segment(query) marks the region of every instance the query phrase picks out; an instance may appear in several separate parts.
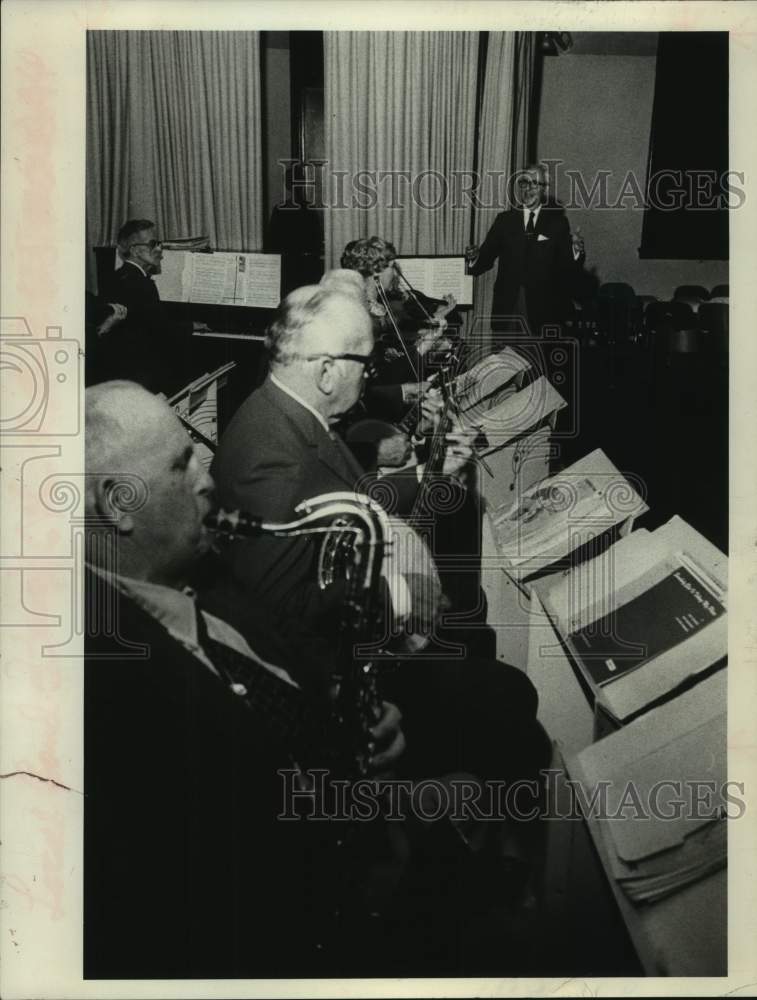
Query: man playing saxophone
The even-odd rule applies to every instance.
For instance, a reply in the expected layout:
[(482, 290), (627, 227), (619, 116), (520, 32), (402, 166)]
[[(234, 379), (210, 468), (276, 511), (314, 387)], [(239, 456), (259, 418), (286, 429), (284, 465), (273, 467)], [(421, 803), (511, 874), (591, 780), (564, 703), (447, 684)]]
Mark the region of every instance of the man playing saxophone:
[[(223, 614), (211, 614), (188, 588), (211, 542), (204, 522), (213, 505), (214, 485), (181, 424), (166, 403), (132, 382), (110, 382), (86, 390), (87, 617), (84, 736), (85, 771), (84, 972), (94, 978), (214, 977), (318, 974), (318, 902), (303, 892), (309, 876), (297, 859), (307, 858), (306, 827), (277, 822), (282, 792), (277, 770), (296, 760), (309, 727), (326, 708), (315, 696), (315, 682), (303, 689), (292, 677), (291, 665), (307, 660), (312, 674), (323, 681), (330, 670), (327, 651), (321, 659), (312, 636), (298, 638), (291, 622), (282, 638), (267, 616), (264, 629), (256, 625), (248, 603), (233, 600), (233, 587), (226, 588)], [(375, 747), (369, 764), (372, 774), (393, 766), (404, 750), (399, 711), (385, 702), (370, 733)]]

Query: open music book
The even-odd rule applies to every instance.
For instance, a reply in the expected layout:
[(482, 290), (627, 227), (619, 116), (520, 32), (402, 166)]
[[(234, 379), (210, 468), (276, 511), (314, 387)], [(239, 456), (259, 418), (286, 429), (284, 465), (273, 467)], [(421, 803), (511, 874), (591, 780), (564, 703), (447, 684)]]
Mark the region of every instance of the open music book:
[(458, 376), (455, 381), (458, 409), (464, 413), (475, 408), (477, 414), (485, 412), (521, 388), (525, 374), (532, 365), (523, 356), (510, 348), (506, 348), (501, 351), (487, 355)]
[(649, 509), (629, 481), (610, 461), (601, 449), (596, 449), (570, 467), (530, 488), (509, 508), (495, 514), (493, 524), (498, 548), (505, 559), (507, 572), (518, 581), (546, 570), (549, 566), (614, 528), (631, 525), (635, 517)]
[(275, 309), (281, 296), (281, 257), (275, 254), (218, 252), (210, 253), (169, 250), (164, 252), (161, 273), (154, 278), (163, 301), (187, 302)]
[(465, 273), (465, 257), (404, 257), (399, 259), (400, 268), (407, 281), (417, 290), (432, 298), (440, 299), (449, 294), (453, 295), (458, 305), (467, 306), (473, 304), (473, 278)]

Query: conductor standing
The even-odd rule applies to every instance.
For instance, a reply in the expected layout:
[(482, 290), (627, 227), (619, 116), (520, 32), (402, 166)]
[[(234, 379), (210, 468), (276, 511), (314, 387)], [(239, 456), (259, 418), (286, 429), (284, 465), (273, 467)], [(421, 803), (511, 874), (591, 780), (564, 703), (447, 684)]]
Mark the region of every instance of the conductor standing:
[(502, 334), (521, 330), (516, 316), (525, 319), (531, 337), (541, 336), (544, 325), (561, 325), (568, 315), (572, 288), (584, 258), (584, 243), (578, 234), (572, 234), (563, 208), (548, 198), (547, 172), (541, 164), (533, 164), (522, 171), (516, 181), (519, 205), (497, 215), (482, 245), (465, 248), (470, 274), (478, 275), (488, 271), (497, 260), (498, 268), (492, 303), (491, 324), (493, 332)]

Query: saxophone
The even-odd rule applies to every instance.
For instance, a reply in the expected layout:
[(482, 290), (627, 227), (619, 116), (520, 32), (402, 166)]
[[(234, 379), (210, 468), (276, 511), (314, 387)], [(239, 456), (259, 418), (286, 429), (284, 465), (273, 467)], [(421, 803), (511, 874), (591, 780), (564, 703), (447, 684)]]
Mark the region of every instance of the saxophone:
[(375, 501), (364, 495), (347, 492), (333, 492), (304, 501), (294, 510), (298, 517), (286, 523), (269, 522), (245, 512), (220, 509), (210, 514), (204, 522), (210, 530), (231, 539), (269, 535), (281, 537), (322, 536), (318, 559), (318, 583), (322, 590), (339, 579), (345, 580), (346, 589), (334, 675), (335, 693), (333, 716), (338, 735), (339, 768), (352, 777), (365, 777), (368, 773), (372, 747), (370, 730), (382, 713), (375, 662), (364, 662), (354, 655), (356, 647), (372, 640), (379, 612), (376, 606), (384, 549), (390, 545), (387, 514)]

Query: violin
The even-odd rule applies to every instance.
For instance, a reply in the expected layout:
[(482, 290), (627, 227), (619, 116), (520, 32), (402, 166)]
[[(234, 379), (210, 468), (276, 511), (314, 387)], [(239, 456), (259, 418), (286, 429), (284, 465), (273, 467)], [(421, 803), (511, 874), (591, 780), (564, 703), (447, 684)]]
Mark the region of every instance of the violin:
[[(441, 300), (431, 299), (414, 290), (395, 261), (398, 278), (407, 287), (402, 299), (391, 299), (377, 278), (371, 286), (372, 296), (381, 309), (381, 319), (388, 328), (390, 336), (384, 338), (385, 375), (398, 367), (397, 382), (390, 378), (378, 383), (376, 389), (386, 385), (399, 390), (400, 386), (418, 387), (416, 399), (402, 418), (395, 422), (369, 417), (358, 420), (346, 429), (345, 439), (365, 468), (370, 472), (379, 467), (398, 468), (407, 464), (413, 453), (412, 440), (423, 417), (423, 406), (436, 380), (437, 372), (421, 383), (419, 367), (422, 360), (433, 358), (435, 366), (444, 367), (453, 344), (443, 337), (447, 328), (446, 317), (457, 307), (454, 297), (450, 295)], [(411, 332), (415, 358), (408, 348)]]
[(345, 440), (367, 471), (375, 471), (377, 467), (400, 468), (408, 464), (413, 454), (413, 443), (420, 443), (424, 437), (417, 434), (423, 414), (423, 406), (436, 381), (436, 373), (428, 381), (424, 389), (401, 420), (393, 424), (387, 421), (368, 417), (362, 418), (348, 427), (345, 433)]

